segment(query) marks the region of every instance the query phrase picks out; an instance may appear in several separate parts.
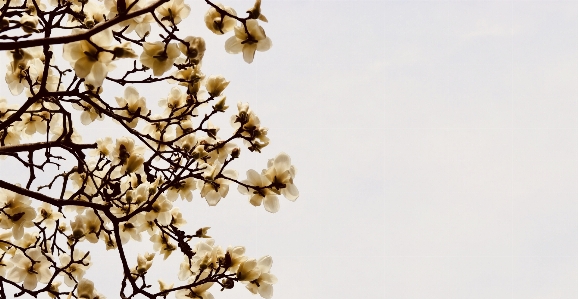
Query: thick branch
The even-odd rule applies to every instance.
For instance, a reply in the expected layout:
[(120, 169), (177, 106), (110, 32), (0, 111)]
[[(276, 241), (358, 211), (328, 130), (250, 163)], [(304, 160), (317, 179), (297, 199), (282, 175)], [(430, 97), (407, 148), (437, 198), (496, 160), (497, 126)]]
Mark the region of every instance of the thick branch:
[(100, 32), (124, 21), (134, 18), (147, 13), (153, 13), (156, 8), (169, 1), (170, 0), (159, 0), (144, 8), (124, 15), (120, 15), (113, 19), (97, 25), (91, 29), (80, 34), (56, 37), (34, 39), (22, 41), (10, 42), (4, 42), (0, 43), (0, 51), (19, 49), (40, 46), (61, 44), (65, 44), (82, 40), (87, 40), (91, 37)]
[(51, 141), (49, 142), (42, 142), (25, 144), (13, 145), (6, 146), (0, 147), (0, 154), (5, 154), (21, 152), (26, 151), (34, 151), (46, 148), (56, 147), (60, 147), (66, 149), (70, 148), (78, 150), (93, 148), (97, 148), (97, 143), (89, 144), (64, 144), (58, 141)]

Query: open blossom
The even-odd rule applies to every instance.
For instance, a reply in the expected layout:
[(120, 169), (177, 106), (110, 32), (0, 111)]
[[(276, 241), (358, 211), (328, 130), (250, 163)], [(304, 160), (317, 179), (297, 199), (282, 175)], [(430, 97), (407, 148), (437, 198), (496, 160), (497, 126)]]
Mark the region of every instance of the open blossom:
[[(199, 180), (197, 187), (201, 189), (201, 197), (205, 198), (207, 202), (210, 206), (214, 206), (223, 198), (227, 196), (229, 189), (229, 180), (222, 177), (217, 177), (221, 172), (223, 165), (219, 161), (215, 161), (214, 165), (205, 164), (205, 170), (203, 175), (206, 180)], [(238, 175), (236, 171), (228, 169), (223, 171), (222, 170), (222, 175), (232, 179), (236, 179)]]
[(267, 37), (263, 28), (258, 25), (258, 20), (251, 19), (246, 21), (247, 30), (250, 34), (248, 35), (243, 25), (234, 27), (235, 35), (226, 40), (225, 48), (228, 53), (235, 54), (243, 52), (243, 58), (248, 63), (252, 63), (255, 55), (255, 51), (266, 51), (270, 49), (272, 45), (271, 39)]
[[(85, 79), (87, 83), (96, 86), (101, 86), (109, 71), (114, 70), (114, 65), (110, 63), (115, 56), (111, 53), (106, 51), (102, 51), (93, 46), (91, 43), (85, 40), (75, 42), (66, 44), (62, 47), (64, 51), (63, 56), (67, 61), (69, 61), (77, 76)], [(89, 39), (101, 48), (108, 48), (112, 41), (112, 30), (104, 30)], [(73, 30), (73, 34), (77, 34), (81, 32), (80, 30)]]
[(22, 238), (24, 234), (24, 228), (33, 227), (34, 225), (33, 221), (36, 216), (35, 210), (30, 206), (31, 200), (25, 196), (11, 191), (2, 189), (0, 192), (0, 205), (3, 209), (3, 213), (0, 216), (0, 228), (12, 230), (12, 235), (15, 240), (18, 240)]
[(197, 189), (197, 184), (194, 178), (187, 178), (178, 182), (169, 187), (167, 194), (167, 198), (171, 201), (175, 201), (179, 196), (184, 200), (191, 201), (193, 197), (192, 191)]
[[(134, 31), (142, 38), (150, 33), (151, 29), (150, 23), (154, 22), (154, 18), (152, 15), (147, 13), (120, 22), (117, 26), (118, 29), (122, 29), (126, 27), (124, 31), (125, 34), (128, 34)], [(110, 0), (105, 0), (104, 5), (108, 14), (108, 18), (111, 19), (115, 17), (121, 13), (126, 13), (128, 7), (132, 6), (130, 12), (134, 12), (143, 8), (141, 5), (142, 1), (137, 2), (139, 3), (134, 4), (135, 0), (122, 1)], [(124, 4), (124, 7), (119, 7), (120, 2)], [(121, 10), (119, 13), (119, 9)]]
[(257, 261), (257, 266), (260, 271), (259, 277), (253, 280), (248, 284), (246, 286), (248, 290), (255, 294), (259, 293), (260, 296), (266, 299), (271, 299), (273, 295), (273, 289), (272, 285), (276, 283), (277, 279), (274, 275), (269, 273), (270, 269), (272, 265), (272, 258), (269, 256), (264, 256)]
[(140, 57), (140, 60), (143, 65), (153, 70), (153, 74), (156, 76), (161, 76), (172, 67), (175, 60), (180, 54), (177, 44), (172, 43), (167, 46), (165, 52), (165, 43), (158, 41), (160, 42), (149, 43), (147, 42), (143, 43), (143, 51)]
[(50, 229), (54, 229), (57, 220), (63, 217), (62, 213), (61, 213), (57, 211), (53, 210), (53, 206), (47, 203), (43, 203), (37, 208), (38, 214), (37, 219), (33, 220), (38, 222), (42, 221), (45, 226)]
[(163, 256), (165, 260), (166, 260), (171, 253), (177, 249), (177, 248), (173, 243), (169, 241), (169, 237), (163, 233), (158, 234), (158, 233), (149, 238), (152, 243), (153, 241), (153, 248), (155, 251), (159, 251)]
[(267, 137), (268, 129), (260, 126), (260, 121), (258, 117), (249, 107), (248, 103), (238, 102), (238, 114), (231, 116), (231, 124), (235, 129), (239, 129), (242, 125), (242, 134), (244, 137), (244, 143), (249, 146), (248, 150), (260, 152), (260, 150), (269, 144), (269, 138)]
[(34, 248), (26, 251), (27, 257), (19, 251), (11, 260), (14, 266), (8, 274), (8, 278), (17, 283), (22, 282), (24, 287), (29, 290), (34, 290), (39, 282), (45, 284), (49, 282), (51, 277), (51, 272), (49, 268), (51, 264), (38, 248)]
[(166, 26), (172, 26), (178, 24), (189, 15), (190, 11), (190, 5), (184, 4), (184, 0), (172, 0), (160, 6), (156, 10), (157, 14), (162, 23)]
[(279, 185), (280, 192), (290, 201), (294, 201), (299, 197), (299, 192), (297, 188), (293, 183), (293, 179), (296, 174), (296, 168), (291, 164), (291, 160), (289, 156), (285, 153), (281, 153), (274, 158), (268, 161), (268, 169), (262, 171), (262, 175), (266, 176), (273, 184)]
[(188, 46), (182, 43), (179, 44), (179, 48), (182, 54), (183, 54), (193, 62), (193, 63), (198, 64), (202, 59), (204, 55), (206, 48), (205, 42), (203, 38), (199, 37), (188, 36), (183, 40), (189, 43)]
[[(264, 206), (267, 211), (272, 213), (276, 213), (279, 209), (279, 201), (275, 193), (268, 188), (259, 188), (255, 189), (241, 185), (238, 185), (238, 191), (242, 194), (249, 195), (249, 200), (252, 205), (256, 206), (260, 206), (264, 201)], [(247, 171), (247, 180), (242, 181), (244, 184), (257, 187), (265, 187), (270, 185), (271, 182), (266, 176), (258, 174), (255, 170), (251, 169)]]
[(133, 119), (126, 124), (131, 128), (135, 128), (138, 123), (139, 117), (138, 119), (137, 115), (146, 115), (149, 111), (146, 105), (146, 99), (140, 96), (138, 90), (131, 86), (130, 86), (125, 89), (124, 93), (124, 97), (115, 97), (118, 104), (121, 108), (125, 108), (127, 110), (121, 110), (118, 114), (125, 117)]
[(150, 221), (158, 220), (159, 224), (166, 225), (170, 224), (171, 216), (171, 211), (172, 205), (171, 201), (167, 200), (164, 195), (160, 195), (152, 205), (152, 210), (148, 212), (145, 216), (145, 220)]
[[(189, 67), (176, 71), (173, 76), (178, 79), (184, 79), (184, 81), (178, 81), (179, 85), (187, 87), (190, 94), (195, 95), (198, 93), (202, 82), (205, 76), (200, 70), (199, 64), (193, 67)], [(192, 112), (196, 113), (196, 109)]]
[(65, 284), (70, 287), (74, 286), (78, 281), (82, 279), (86, 271), (92, 265), (90, 255), (86, 255), (86, 253), (79, 250), (75, 249), (73, 253), (72, 257), (67, 254), (61, 254), (59, 257), (61, 265), (63, 272), (58, 273), (63, 276)]
[[(230, 31), (233, 29), (237, 21), (234, 19), (226, 15), (222, 17), (220, 13), (214, 7), (210, 7), (206, 13), (204, 19), (206, 26), (214, 33), (220, 35)], [(215, 3), (219, 8), (225, 11), (231, 15), (235, 16), (237, 15), (234, 9), (230, 7), (224, 5), (220, 3)]]

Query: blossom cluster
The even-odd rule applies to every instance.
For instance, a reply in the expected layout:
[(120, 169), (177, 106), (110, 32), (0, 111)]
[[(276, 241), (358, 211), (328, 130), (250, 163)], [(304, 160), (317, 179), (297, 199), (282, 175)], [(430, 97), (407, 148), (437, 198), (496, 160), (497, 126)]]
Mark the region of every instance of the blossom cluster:
[[(246, 256), (243, 246), (221, 248), (207, 235), (209, 227), (201, 227), (195, 233), (186, 232), (188, 215), (181, 210), (177, 201), (202, 200), (212, 207), (229, 197), (231, 188), (246, 196), (248, 203), (274, 213), (280, 210), (279, 195), (295, 202), (300, 193), (294, 183), (296, 170), (287, 154), (279, 153), (260, 171), (249, 169), (243, 179), (231, 166), (245, 152), (261, 153), (269, 144), (268, 130), (247, 102), (238, 102), (236, 112), (229, 111), (226, 90), (231, 82), (218, 74), (204, 74), (202, 67), (207, 45), (201, 36), (180, 36), (181, 29), (192, 8), (182, 0), (9, 0), (0, 2), (0, 34), (2, 38), (0, 45), (8, 57), (5, 79), (10, 96), (24, 98), (19, 102), (0, 97), (0, 157), (20, 164), (27, 176), (10, 178), (15, 182), (0, 181), (0, 295), (4, 293), (4, 281), (18, 289), (19, 294), (34, 297), (45, 294), (53, 298), (104, 298), (87, 275), (94, 261), (85, 243), (118, 253), (122, 264), (121, 298), (131, 298), (140, 294), (152, 298), (164, 298), (171, 293), (177, 298), (213, 298), (210, 288), (218, 284), (222, 291), (242, 284), (252, 293), (271, 299), (276, 278), (271, 272), (272, 258), (268, 256), (257, 259)], [(242, 18), (229, 6), (210, 1), (203, 20), (209, 31), (218, 35), (233, 33), (225, 42), (225, 52), (241, 53), (245, 62), (252, 63), (256, 52), (269, 50), (273, 44), (260, 24), (268, 21), (261, 11), (261, 0), (257, 0)], [(155, 259), (181, 254), (183, 261), (175, 273), (180, 285), (159, 280), (158, 290), (145, 281)], [(77, 124), (90, 126), (107, 119), (119, 127), (119, 135), (99, 139), (80, 135)], [(139, 254), (135, 265), (125, 254), (124, 246), (130, 242), (147, 242), (153, 251)], [(156, 86), (171, 85), (166, 96), (154, 102), (141, 86)], [(215, 122), (215, 115), (229, 113), (231, 133), (223, 133)]]

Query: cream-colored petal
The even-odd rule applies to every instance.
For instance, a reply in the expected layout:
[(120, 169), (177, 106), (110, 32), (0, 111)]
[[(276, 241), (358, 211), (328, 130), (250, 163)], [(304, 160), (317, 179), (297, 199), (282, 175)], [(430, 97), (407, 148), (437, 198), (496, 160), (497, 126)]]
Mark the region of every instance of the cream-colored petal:
[(255, 53), (257, 46), (256, 44), (245, 44), (243, 47), (243, 57), (246, 63), (252, 63), (254, 58)]
[(227, 53), (234, 54), (240, 53), (243, 49), (243, 44), (241, 44), (241, 41), (234, 36), (233, 36), (228, 39), (227, 40), (225, 44), (225, 49)]
[(276, 213), (279, 209), (280, 207), (278, 197), (275, 195), (267, 195), (264, 200), (264, 206), (267, 211), (271, 213)]
[(272, 267), (273, 261), (272, 257), (268, 255), (262, 257), (257, 261), (257, 265), (261, 270), (262, 272), (267, 273), (269, 272), (271, 267)]
[(283, 195), (289, 200), (291, 201), (295, 201), (299, 196), (299, 192), (297, 188), (294, 184), (287, 184), (285, 188), (281, 190)]
[(281, 153), (275, 158), (274, 162), (274, 166), (277, 171), (277, 173), (281, 173), (289, 169), (291, 165), (291, 160), (289, 156), (285, 153)]
[(25, 288), (29, 290), (33, 290), (36, 288), (38, 281), (36, 274), (28, 273), (25, 277), (23, 285), (24, 287)]
[(74, 69), (77, 76), (81, 78), (86, 78), (91, 71), (94, 63), (95, 62), (85, 56), (83, 56), (83, 57), (77, 60), (74, 65)]
[(214, 206), (220, 201), (221, 197), (221, 195), (217, 192), (214, 190), (212, 190), (208, 192), (208, 193), (205, 197), (205, 198), (207, 202), (210, 206)]
[(257, 50), (263, 52), (269, 50), (272, 46), (272, 42), (270, 38), (268, 37), (264, 39), (259, 41), (257, 45)]
[(273, 296), (273, 288), (271, 284), (264, 283), (259, 286), (258, 291), (260, 296), (266, 299), (271, 299)]

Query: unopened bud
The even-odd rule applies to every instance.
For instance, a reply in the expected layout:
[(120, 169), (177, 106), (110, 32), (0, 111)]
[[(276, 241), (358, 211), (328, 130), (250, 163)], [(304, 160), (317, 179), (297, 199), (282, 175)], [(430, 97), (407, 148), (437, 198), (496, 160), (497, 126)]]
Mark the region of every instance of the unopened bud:
[(231, 153), (232, 158), (238, 158), (240, 154), (240, 149), (238, 148), (234, 148)]

